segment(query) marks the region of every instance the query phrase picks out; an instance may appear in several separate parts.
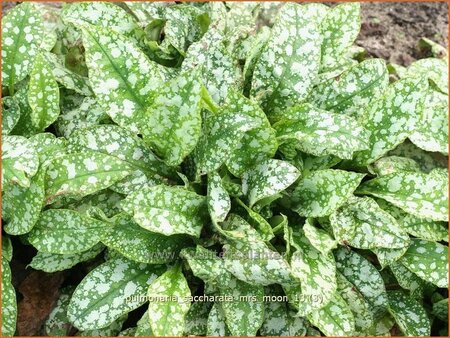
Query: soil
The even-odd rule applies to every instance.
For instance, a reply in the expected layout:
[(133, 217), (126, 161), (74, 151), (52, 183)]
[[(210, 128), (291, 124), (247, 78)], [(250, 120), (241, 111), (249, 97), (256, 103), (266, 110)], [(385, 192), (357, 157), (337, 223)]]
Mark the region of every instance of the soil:
[(420, 38), (426, 37), (448, 48), (448, 3), (441, 2), (417, 3), (406, 2), (404, 3), (362, 3), (361, 31), (357, 39), (356, 43), (366, 49), (370, 55), (385, 59), (392, 63), (396, 63), (405, 66), (422, 56), (417, 45)]

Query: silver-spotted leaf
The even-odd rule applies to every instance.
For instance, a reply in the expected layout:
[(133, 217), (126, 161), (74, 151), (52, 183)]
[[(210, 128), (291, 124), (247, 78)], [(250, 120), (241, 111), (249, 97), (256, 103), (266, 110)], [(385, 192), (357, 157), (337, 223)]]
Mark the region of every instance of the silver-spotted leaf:
[(20, 118), (20, 107), (15, 97), (12, 96), (2, 97), (2, 135), (8, 135), (14, 128), (18, 122)]
[(132, 216), (136, 222), (145, 229), (168, 236), (176, 234), (187, 234), (195, 237), (199, 237), (203, 224), (203, 214), (202, 210), (205, 206), (205, 197), (183, 188), (179, 186), (171, 186), (160, 185), (152, 187), (146, 187), (129, 195), (122, 203), (122, 207), (125, 212)]
[(231, 202), (230, 197), (228, 193), (223, 185), (221, 176), (215, 172), (211, 172), (208, 176), (207, 201), (208, 209), (212, 220), (219, 222), (223, 222), (225, 219), (231, 208)]
[(67, 287), (60, 290), (60, 295), (54, 307), (48, 316), (45, 322), (45, 331), (48, 336), (68, 336), (71, 325), (67, 317), (67, 308), (69, 304), (73, 289), (72, 287)]
[(16, 330), (17, 310), (16, 296), (16, 292), (12, 283), (12, 276), (11, 271), (8, 260), (2, 257), (1, 263), (2, 267), (1, 269), (2, 273), (1, 280), (1, 295), (2, 317), (2, 323), (1, 332), (2, 336), (14, 336)]
[(351, 196), (360, 183), (364, 175), (357, 173), (334, 169), (326, 169), (312, 172), (310, 175), (303, 178), (296, 187), (293, 193), (294, 210), (302, 216), (309, 217), (319, 217), (329, 215), (343, 205)]
[(190, 307), (189, 297), (191, 296), (191, 292), (180, 266), (175, 266), (163, 274), (151, 283), (148, 290), (148, 296), (150, 300), (148, 310), (150, 325), (152, 331), (155, 336), (182, 336), (184, 333), (184, 323), (185, 317)]
[(81, 330), (90, 330), (103, 328), (109, 325), (125, 314), (137, 308), (145, 303), (145, 297), (148, 285), (161, 274), (162, 269), (156, 266), (133, 262), (121, 257), (115, 257), (100, 265), (87, 274), (86, 276), (77, 287), (71, 298), (67, 313), (70, 321), (76, 327)]
[(260, 329), (260, 334), (263, 336), (303, 336), (306, 334), (307, 324), (305, 318), (301, 317), (297, 317), (295, 312), (290, 309), (286, 303), (276, 301), (274, 302), (269, 302), (265, 303), (264, 316), (264, 321)]
[(314, 248), (319, 251), (324, 255), (326, 255), (333, 249), (337, 248), (337, 240), (332, 238), (328, 232), (315, 226), (314, 225), (312, 219), (306, 219), (303, 228), (304, 234)]

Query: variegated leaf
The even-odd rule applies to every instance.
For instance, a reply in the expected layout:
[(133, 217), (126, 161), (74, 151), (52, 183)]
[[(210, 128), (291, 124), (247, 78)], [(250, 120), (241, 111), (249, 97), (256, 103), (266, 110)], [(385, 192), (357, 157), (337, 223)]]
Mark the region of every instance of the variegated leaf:
[(71, 296), (73, 292), (73, 287), (67, 287), (60, 290), (60, 295), (54, 307), (48, 316), (45, 322), (45, 331), (48, 336), (67, 336), (69, 333), (71, 325), (67, 317), (67, 308), (69, 304)]
[(330, 236), (326, 230), (320, 229), (313, 225), (314, 224), (312, 219), (308, 218), (305, 222), (303, 229), (305, 236), (309, 241), (313, 247), (324, 255), (327, 255), (331, 250), (336, 248), (338, 241)]
[(2, 317), (2, 323), (1, 332), (2, 336), (14, 336), (16, 329), (17, 313), (16, 292), (12, 283), (12, 276), (11, 271), (8, 260), (2, 257), (1, 262), (1, 269), (2, 273), (1, 280), (1, 295)]
[(220, 175), (215, 172), (213, 172), (208, 175), (207, 202), (209, 212), (212, 220), (218, 222), (223, 222), (225, 219), (231, 208), (231, 202), (230, 197), (228, 193), (224, 187)]
[(265, 303), (264, 314), (264, 321), (260, 329), (261, 336), (303, 336), (306, 334), (307, 324), (305, 318), (301, 317), (297, 317), (295, 312), (290, 309), (286, 303), (280, 302), (269, 302)]
[(370, 164), (368, 167), (369, 172), (377, 176), (381, 176), (390, 174), (396, 172), (420, 172), (421, 170), (420, 165), (414, 160), (410, 158), (405, 157), (393, 156), (386, 156)]
[(8, 96), (2, 98), (2, 135), (8, 135), (14, 128), (18, 122), (20, 118), (20, 107), (18, 103), (15, 98), (16, 97)]
[(343, 205), (352, 195), (364, 176), (363, 174), (334, 169), (327, 169), (323, 170), (318, 170), (303, 178), (296, 187), (293, 193), (294, 210), (304, 217), (319, 217), (329, 215)]

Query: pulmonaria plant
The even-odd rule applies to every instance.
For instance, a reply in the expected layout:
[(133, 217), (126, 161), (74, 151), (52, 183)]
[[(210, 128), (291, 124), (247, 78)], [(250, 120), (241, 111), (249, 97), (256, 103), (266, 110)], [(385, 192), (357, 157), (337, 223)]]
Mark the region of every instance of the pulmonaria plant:
[[(22, 256), (14, 247), (33, 246), (36, 253), (27, 268), (51, 273), (65, 270), (86, 274), (77, 286), (70, 278), (59, 291), (60, 297), (45, 323), (47, 335), (154, 336), (282, 336), (325, 335), (329, 336), (447, 335), (448, 223), (448, 58), (428, 57), (406, 68), (369, 57), (354, 43), (360, 27), (359, 3), (345, 3), (331, 8), (321, 4), (225, 3), (86, 2), (66, 4), (59, 9), (26, 1), (10, 10), (2, 19), (2, 335), (16, 334), (16, 297), (9, 262)], [(443, 48), (425, 39), (432, 52)], [(278, 10), (275, 20), (266, 14)]]

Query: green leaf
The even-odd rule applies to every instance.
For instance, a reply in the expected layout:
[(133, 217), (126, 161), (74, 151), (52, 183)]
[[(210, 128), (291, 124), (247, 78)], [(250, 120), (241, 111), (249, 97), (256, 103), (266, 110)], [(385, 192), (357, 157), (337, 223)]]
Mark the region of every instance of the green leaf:
[(381, 176), (390, 174), (396, 172), (420, 172), (421, 170), (420, 165), (414, 160), (410, 158), (405, 157), (393, 156), (387, 156), (381, 158), (368, 166), (368, 171), (377, 176)]
[(419, 123), (423, 119), (424, 95), (427, 83), (419, 79), (411, 79), (405, 78), (390, 85), (382, 96), (372, 103), (370, 107), (360, 119), (365, 122), (365, 126), (371, 133), (369, 140), (370, 149), (359, 152), (356, 156), (355, 160), (358, 164), (363, 165), (369, 164), (380, 158), (389, 151), (393, 149), (411, 135)]
[(420, 148), (432, 152), (439, 152), (448, 156), (448, 95), (433, 90), (429, 90), (425, 98), (424, 113), (424, 121), (418, 125), (416, 129), (409, 138), (412, 142)]
[(290, 109), (282, 115), (284, 118), (273, 126), (277, 131), (277, 136), (280, 141), (289, 141), (296, 140), (292, 143), (301, 151), (315, 156), (334, 155), (343, 159), (351, 159), (354, 152), (368, 148), (367, 140), (370, 134), (360, 123), (350, 116), (335, 113), (331, 113), (315, 108), (308, 104), (304, 104)]
[(302, 216), (307, 217), (319, 217), (329, 215), (339, 208), (351, 197), (353, 192), (360, 183), (364, 175), (352, 172), (334, 169), (327, 169), (323, 170), (318, 170), (312, 173), (301, 180), (295, 189), (293, 193), (294, 210)]
[(188, 312), (185, 318), (185, 324), (184, 335), (189, 336), (203, 336), (207, 334), (207, 322), (209, 313), (213, 303), (207, 302), (192, 302)]
[(333, 231), (340, 241), (348, 243), (351, 246), (361, 249), (375, 249), (382, 248), (399, 249), (409, 246), (409, 237), (405, 230), (397, 223), (396, 219), (387, 212), (380, 208), (374, 200), (368, 197), (352, 197), (344, 206), (333, 213), (330, 217), (330, 221)]
[(360, 63), (341, 74), (338, 78), (334, 78), (326, 81), (316, 86), (309, 96), (308, 101), (318, 108), (331, 112), (348, 115), (359, 118), (366, 107), (375, 99), (384, 93), (387, 87), (389, 82), (385, 61), (380, 59), (369, 59)]
[(231, 334), (225, 322), (225, 316), (222, 308), (221, 303), (215, 302), (209, 314), (207, 322), (207, 336), (230, 336)]
[(104, 247), (101, 243), (95, 245), (91, 248), (85, 251), (77, 253), (71, 254), (64, 254), (48, 253), (39, 251), (33, 258), (29, 266), (36, 270), (40, 270), (49, 273), (66, 270), (72, 268), (77, 264), (83, 262), (88, 261), (94, 258), (98, 255), (103, 251)]
[(411, 214), (421, 218), (427, 218), (438, 221), (448, 221), (448, 176), (446, 170), (437, 169), (428, 174), (408, 172), (398, 172), (379, 177), (363, 183), (357, 192), (364, 194), (369, 194), (383, 199)]
[(405, 248), (396, 249), (376, 248), (371, 250), (377, 255), (377, 257), (379, 262), (382, 268), (383, 269), (399, 260), (404, 254), (407, 251), (408, 247), (403, 247)]
[(99, 242), (103, 235), (110, 230), (110, 225), (104, 222), (99, 221), (81, 214), (76, 211), (65, 209), (52, 209), (42, 212), (36, 224), (30, 233), (28, 237), (29, 242), (39, 250), (46, 253), (67, 254), (71, 254), (80, 253), (89, 249)]
[(10, 134), (18, 122), (20, 118), (20, 107), (15, 97), (9, 96), (2, 98), (2, 135), (6, 135)]
[(121, 180), (131, 173), (132, 168), (127, 163), (112, 156), (88, 150), (82, 152), (63, 156), (53, 160), (48, 166), (46, 177), (46, 196), (47, 204), (51, 203), (60, 196), (71, 198), (80, 198), (104, 189)]
[(158, 65), (150, 61), (142, 51), (130, 40), (111, 30), (86, 24), (82, 26), (83, 38), (83, 44), (86, 50), (86, 63), (89, 69), (89, 80), (98, 102), (112, 120), (121, 126), (135, 132), (139, 132), (139, 120), (144, 116), (148, 106), (151, 102), (152, 92), (159, 85), (163, 78)]
[[(173, 175), (174, 171), (167, 166), (155, 156), (141, 138), (135, 136), (132, 132), (115, 125), (101, 125), (90, 127), (77, 131), (69, 138), (68, 147), (69, 151), (75, 153), (84, 151), (87, 149), (112, 156), (127, 163), (133, 169), (133, 173), (127, 178), (116, 183), (114, 187), (122, 189), (128, 193), (139, 188), (143, 185), (141, 176), (146, 184), (153, 185), (165, 182), (169, 176)], [(127, 182), (131, 179), (131, 184)]]
[(273, 120), (277, 118), (276, 112), (283, 112), (285, 108), (300, 102), (307, 97), (319, 70), (321, 47), (320, 20), (324, 17), (326, 6), (320, 7), (316, 4), (301, 5), (294, 3), (287, 3), (281, 9), (271, 31), (270, 37), (263, 49), (254, 69), (250, 94), (258, 100), (265, 111), (270, 113), (269, 119)]
[(256, 336), (257, 331), (261, 326), (264, 319), (264, 304), (263, 302), (264, 290), (262, 286), (255, 286), (233, 278), (229, 282), (224, 285), (220, 285), (220, 295), (233, 297), (232, 301), (226, 301), (221, 304), (224, 314), (226, 323), (232, 336)]
[(212, 220), (216, 222), (223, 222), (225, 219), (231, 208), (231, 202), (230, 197), (224, 186), (223, 187), (222, 178), (215, 172), (211, 172), (208, 176), (207, 200), (208, 210)]
[(323, 41), (321, 47), (321, 65), (322, 71), (334, 68), (341, 62), (356, 39), (359, 33), (361, 23), (360, 14), (360, 3), (350, 3), (340, 4), (328, 10), (328, 11), (321, 23), (321, 29), (323, 37)]
[(448, 322), (448, 298), (445, 298), (433, 304), (432, 312), (436, 317), (445, 322)]
[(166, 83), (156, 92), (151, 106), (147, 110), (145, 119), (142, 122), (141, 130), (145, 141), (149, 144), (164, 161), (170, 165), (179, 165), (187, 155), (191, 153), (195, 147), (200, 137), (202, 120), (201, 116), (202, 90), (202, 86), (197, 71), (186, 72)]
[(210, 284), (216, 284), (225, 277), (226, 278), (228, 277), (228, 273), (225, 269), (224, 262), (222, 259), (217, 256), (216, 252), (206, 249), (201, 246), (197, 245), (195, 249), (193, 248), (186, 248), (181, 251), (180, 256), (186, 259), (194, 275), (195, 276)]
[(240, 206), (244, 209), (243, 213), (249, 215), (244, 218), (250, 225), (256, 229), (261, 237), (265, 241), (271, 241), (274, 237), (274, 232), (271, 225), (262, 215), (250, 208), (246, 205), (238, 198), (236, 200), (239, 206)]
[(51, 133), (42, 133), (36, 134), (30, 137), (29, 140), (38, 153), (39, 159), (41, 164), (41, 168), (46, 167), (48, 163), (52, 161), (56, 158), (66, 154), (66, 140), (63, 138), (58, 138)]
[(168, 236), (176, 234), (187, 234), (195, 237), (199, 237), (203, 224), (203, 212), (205, 204), (205, 198), (195, 193), (178, 186), (171, 186), (159, 185), (152, 187), (146, 187), (138, 191), (131, 193), (122, 203), (123, 210), (134, 218), (135, 222), (145, 229)]
[(150, 325), (150, 321), (148, 320), (149, 316), (148, 310), (147, 310), (138, 321), (137, 324), (135, 335), (136, 337), (141, 336), (148, 337), (153, 335)]
[(426, 311), (418, 301), (408, 296), (401, 291), (388, 291), (389, 307), (389, 312), (391, 313), (400, 329), (406, 336), (429, 336), (431, 333), (431, 324)]
[(353, 314), (355, 322), (355, 333), (361, 335), (369, 329), (373, 325), (374, 321), (373, 315), (370, 310), (370, 306), (364, 297), (342, 274), (338, 272), (336, 275), (337, 285), (337, 290), (340, 295), (343, 299), (348, 305)]
[(67, 287), (60, 290), (60, 295), (54, 307), (48, 316), (45, 322), (45, 331), (48, 336), (68, 336), (71, 325), (67, 317), (67, 308), (69, 304), (73, 289), (72, 287)]
[(412, 239), (411, 244), (407, 251), (399, 261), (403, 265), (422, 279), (442, 288), (446, 288), (448, 284), (448, 247), (439, 243), (417, 239)]
[(349, 306), (339, 294), (334, 293), (330, 302), (324, 307), (311, 313), (308, 317), (309, 321), (315, 326), (319, 328), (326, 336), (349, 336), (354, 335), (355, 329), (355, 322), (353, 314)]
[(106, 246), (115, 250), (127, 258), (137, 262), (153, 264), (161, 264), (172, 261), (177, 258), (179, 251), (191, 241), (185, 236), (180, 235), (166, 236), (146, 230), (138, 225), (128, 216), (116, 218), (113, 227), (101, 240)]
[(119, 335), (123, 325), (129, 316), (125, 315), (112, 322), (110, 325), (103, 328), (88, 330), (79, 331), (78, 334), (79, 336), (88, 337), (106, 337), (117, 336)]
[(422, 297), (424, 291), (427, 285), (425, 281), (420, 278), (415, 274), (407, 269), (404, 265), (398, 262), (393, 262), (395, 263), (391, 263), (389, 267), (398, 282), (399, 285), (403, 288), (410, 291), (412, 297)]
[(210, 116), (204, 122), (206, 127), (204, 133), (200, 139), (194, 152), (194, 157), (198, 175), (206, 174), (219, 168), (226, 160), (231, 153), (237, 148), (244, 133), (257, 127), (257, 121), (247, 115), (242, 114), (235, 111), (232, 105), (228, 105), (223, 108), (220, 114)]
[(14, 95), (14, 85), (27, 76), (31, 70), (33, 65), (33, 61), (36, 56), (44, 34), (44, 29), (40, 11), (37, 4), (26, 2), (12, 8), (2, 19), (2, 80), (3, 84), (9, 87), (10, 95)]
[(87, 274), (86, 276), (77, 287), (71, 298), (67, 313), (70, 322), (80, 330), (91, 330), (108, 326), (123, 315), (137, 308), (145, 303), (145, 296), (148, 285), (161, 274), (162, 269), (155, 266), (138, 263), (133, 262), (121, 257), (115, 257), (100, 265)]
[(21, 136), (2, 136), (2, 187), (6, 187), (7, 185), (16, 184), (24, 188), (30, 187), (31, 182), (30, 179), (37, 173), (39, 165), (39, 159), (35, 149), (32, 145), (29, 140)]
[(81, 2), (71, 4), (65, 7), (62, 13), (63, 20), (71, 23), (78, 27), (82, 26), (86, 23), (101, 28), (108, 28), (138, 42), (143, 39), (144, 31), (139, 26), (132, 16), (119, 6), (115, 4), (107, 2)]
[(42, 130), (46, 128), (54, 122), (58, 117), (60, 112), (59, 103), (59, 88), (55, 78), (52, 73), (52, 68), (41, 53), (38, 53), (35, 59), (33, 67), (30, 76), (28, 95), (28, 101), (32, 110), (31, 121), (36, 128)]
[(308, 239), (312, 246), (324, 255), (326, 255), (333, 249), (337, 248), (337, 240), (333, 239), (327, 232), (314, 226), (312, 219), (308, 218), (305, 222), (303, 229), (306, 238)]
[(301, 317), (296, 317), (294, 311), (290, 310), (286, 303), (280, 302), (269, 302), (265, 303), (264, 314), (264, 321), (260, 329), (260, 336), (305, 336), (306, 332), (306, 320)]
[(9, 262), (12, 260), (13, 254), (13, 248), (11, 240), (9, 236), (3, 235), (1, 241), (1, 249), (2, 247), (1, 257), (5, 259)]
[(424, 59), (418, 60), (412, 63), (407, 69), (405, 76), (408, 77), (427, 78), (434, 82), (434, 83), (441, 92), (448, 95), (449, 91), (448, 84), (448, 80), (449, 76), (448, 71), (448, 64), (445, 60), (434, 58), (426, 58)]
[(149, 306), (148, 310), (151, 329), (155, 336), (182, 336), (184, 333), (184, 323), (185, 317), (190, 307), (189, 297), (191, 296), (191, 292), (179, 265), (167, 271), (158, 278), (152, 282), (148, 290), (148, 297), (155, 300), (149, 302)]
[(12, 276), (10, 267), (8, 262), (6, 259), (2, 259), (1, 261), (2, 269), (1, 267), (2, 275), (1, 291), (2, 309), (2, 325), (1, 332), (2, 336), (14, 336), (16, 329), (17, 312), (16, 293), (14, 287), (12, 283)]
[(241, 72), (236, 62), (227, 50), (223, 33), (216, 29), (210, 28), (199, 41), (192, 44), (188, 49), (182, 65), (182, 70), (188, 70), (198, 66), (203, 82), (212, 98), (215, 102), (220, 104), (224, 102), (231, 88), (239, 88), (241, 85)]
[(269, 159), (245, 172), (242, 179), (242, 192), (248, 196), (250, 207), (251, 207), (257, 202), (265, 198), (275, 195), (284, 190), (294, 183), (300, 175), (300, 173), (297, 168), (288, 163), (289, 162), (273, 159)]
[(28, 233), (36, 223), (44, 203), (45, 192), (44, 189), (44, 171), (40, 171), (35, 176), (31, 178), (30, 185), (27, 189), (18, 185), (8, 185), (4, 187), (4, 194), (2, 200), (2, 217), (4, 221), (3, 228), (6, 233), (13, 235), (20, 235)]
[(91, 89), (89, 85), (89, 81), (87, 77), (84, 77), (76, 73), (65, 67), (61, 64), (56, 55), (48, 52), (43, 54), (46, 61), (52, 70), (52, 72), (54, 79), (66, 88), (73, 90), (81, 95), (90, 96), (93, 94)]
[(341, 246), (335, 253), (336, 266), (338, 271), (362, 294), (370, 306), (370, 310), (376, 319), (377, 317), (385, 311), (387, 303), (386, 289), (382, 278), (377, 269), (367, 260), (355, 252)]
[(298, 316), (304, 316), (310, 314), (316, 310), (324, 307), (331, 301), (337, 287), (336, 280), (336, 265), (333, 257), (330, 253), (325, 255), (314, 248), (306, 237), (301, 237), (294, 233), (292, 245), (297, 249), (293, 254), (290, 262), (293, 276), (297, 278), (300, 282), (301, 288), (301, 299), (298, 303)]
[(255, 120), (259, 126), (246, 132), (242, 138), (239, 145), (235, 148), (226, 161), (227, 168), (235, 175), (239, 177), (247, 170), (251, 169), (254, 165), (272, 157), (275, 153), (278, 147), (278, 143), (276, 139), (275, 131), (271, 126), (266, 116), (257, 103), (234, 91), (229, 91), (226, 104), (232, 109), (244, 113)]

